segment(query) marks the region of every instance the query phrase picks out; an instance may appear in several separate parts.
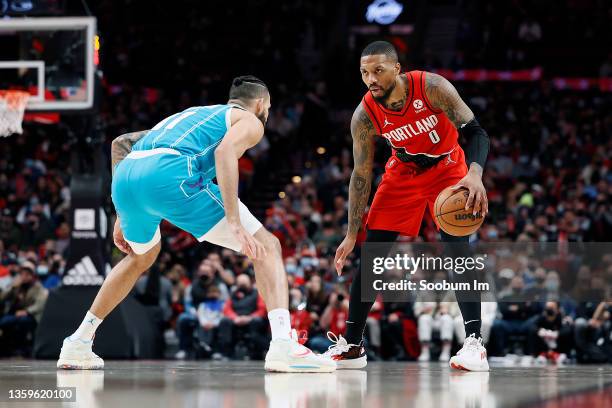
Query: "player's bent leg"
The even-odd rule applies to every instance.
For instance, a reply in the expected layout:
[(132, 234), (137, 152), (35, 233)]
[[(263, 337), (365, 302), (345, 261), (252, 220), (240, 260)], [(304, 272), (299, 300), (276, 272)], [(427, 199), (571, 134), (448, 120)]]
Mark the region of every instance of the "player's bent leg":
[[(346, 337), (329, 332), (328, 337), (332, 343), (325, 355), (335, 360), (337, 364), (338, 369), (357, 369), (364, 368), (367, 364), (367, 356), (365, 350), (363, 337), (368, 315), (374, 302), (370, 301), (363, 301), (361, 298), (361, 269), (356, 270), (350, 289), (349, 308), (347, 324)], [(378, 230), (368, 229), (366, 242), (394, 242), (399, 234), (398, 232), (382, 230)], [(385, 257), (388, 253), (383, 250), (379, 256)]]
[[(240, 221), (244, 228), (264, 245), (267, 253), (263, 259), (253, 261), (258, 290), (265, 301), (272, 334), (272, 339), (265, 361), (265, 370), (287, 372), (331, 372), (337, 367), (334, 361), (316, 355), (298, 342), (297, 334), (291, 330), (290, 315), (288, 309), (288, 285), (282, 257), (281, 247), (277, 238), (263, 228), (262, 224), (257, 220), (243, 203), (238, 201)], [(241, 245), (232, 232), (225, 216), (220, 190), (216, 184), (209, 183), (204, 187), (205, 193), (193, 196), (168, 219), (172, 223), (190, 232), (200, 241), (207, 241), (237, 251), (241, 251)], [(195, 219), (192, 214), (199, 214)]]
[(142, 273), (152, 265), (160, 251), (160, 244), (159, 239), (148, 251), (142, 254), (133, 253), (128, 255), (114, 267), (106, 278), (83, 322), (72, 335), (64, 339), (57, 364), (57, 368), (66, 369), (104, 369), (104, 361), (92, 351), (93, 341), (95, 331), (104, 318), (127, 296)]
[(273, 337), (266, 355), (264, 368), (268, 371), (285, 372), (333, 372), (336, 368), (336, 362), (326, 357), (317, 355), (300, 343), (296, 331), (290, 329), (290, 317), (288, 311), (288, 285), (282, 257), (281, 245), (277, 238), (264, 228), (260, 228), (254, 235), (264, 246), (267, 254), (265, 258), (253, 261), (258, 289), (262, 295), (267, 307)]

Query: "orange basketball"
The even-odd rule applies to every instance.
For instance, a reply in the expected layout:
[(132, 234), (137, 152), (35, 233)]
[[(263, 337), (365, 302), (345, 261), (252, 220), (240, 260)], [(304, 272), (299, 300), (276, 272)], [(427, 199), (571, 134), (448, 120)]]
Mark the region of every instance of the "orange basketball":
[(465, 209), (466, 202), (469, 196), (469, 190), (465, 188), (460, 188), (456, 190), (451, 190), (451, 187), (446, 187), (438, 196), (434, 205), (434, 211), (436, 219), (441, 229), (450, 235), (457, 236), (465, 236), (470, 235), (479, 229), (484, 220), (484, 215), (480, 212), (473, 216), (473, 206), (466, 210)]

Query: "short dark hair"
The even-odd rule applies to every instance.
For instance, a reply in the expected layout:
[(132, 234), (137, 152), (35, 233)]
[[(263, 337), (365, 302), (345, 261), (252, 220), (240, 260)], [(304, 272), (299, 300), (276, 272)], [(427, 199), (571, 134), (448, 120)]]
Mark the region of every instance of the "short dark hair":
[(233, 79), (229, 94), (229, 100), (234, 99), (246, 101), (263, 98), (269, 93), (267, 86), (262, 80), (250, 75), (240, 76)]
[(390, 43), (386, 41), (374, 41), (366, 46), (361, 53), (361, 57), (372, 55), (385, 55), (394, 62), (398, 62), (398, 55), (396, 50), (394, 46)]

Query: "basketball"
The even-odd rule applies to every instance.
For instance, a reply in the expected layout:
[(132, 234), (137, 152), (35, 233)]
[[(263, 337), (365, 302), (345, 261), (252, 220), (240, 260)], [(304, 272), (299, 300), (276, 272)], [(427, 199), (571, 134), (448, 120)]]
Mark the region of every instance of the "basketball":
[(479, 229), (485, 219), (481, 211), (474, 215), (472, 207), (465, 211), (465, 205), (469, 195), (469, 190), (465, 188), (454, 190), (449, 186), (438, 195), (434, 205), (434, 210), (436, 219), (441, 229), (449, 235), (458, 236), (465, 236), (470, 235)]

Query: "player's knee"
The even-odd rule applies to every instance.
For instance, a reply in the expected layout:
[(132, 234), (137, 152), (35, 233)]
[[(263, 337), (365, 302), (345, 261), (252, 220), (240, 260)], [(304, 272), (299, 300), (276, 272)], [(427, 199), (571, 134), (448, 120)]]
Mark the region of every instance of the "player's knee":
[(155, 246), (145, 253), (140, 255), (133, 254), (129, 255), (132, 257), (132, 262), (135, 268), (141, 272), (151, 267), (156, 259), (160, 251), (161, 246), (159, 242)]
[(281, 246), (279, 239), (274, 235), (270, 232), (266, 231), (263, 242), (264, 245), (266, 250), (269, 254), (280, 254), (282, 249)]

